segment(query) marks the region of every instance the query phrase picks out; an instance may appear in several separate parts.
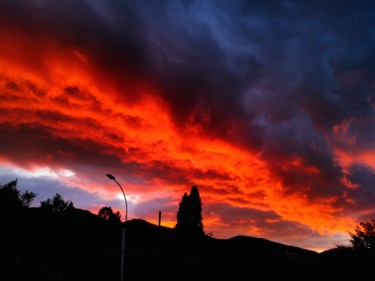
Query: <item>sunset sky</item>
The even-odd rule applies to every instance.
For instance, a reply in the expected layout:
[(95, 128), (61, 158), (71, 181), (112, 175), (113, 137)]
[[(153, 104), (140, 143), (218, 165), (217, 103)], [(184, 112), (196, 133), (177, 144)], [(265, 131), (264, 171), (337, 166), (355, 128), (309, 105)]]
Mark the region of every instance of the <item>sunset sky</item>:
[(138, 218), (157, 224), (160, 210), (162, 226), (174, 227), (180, 199), (196, 184), (202, 200), (204, 230), (215, 237), (224, 239), (240, 235), (258, 237), (319, 252), (349, 242), (349, 235), (360, 222), (375, 218), (375, 1), (263, 1), (187, 0), (183, 1), (125, 0), (20, 0), (16, 1), (0, 0), (0, 185), (17, 179), (19, 190), (37, 192), (33, 207), (58, 193), (78, 207), (96, 213), (104, 206), (110, 206), (125, 218), (124, 198), (118, 185), (104, 176), (109, 173), (116, 177), (126, 193), (128, 205), (128, 220)]

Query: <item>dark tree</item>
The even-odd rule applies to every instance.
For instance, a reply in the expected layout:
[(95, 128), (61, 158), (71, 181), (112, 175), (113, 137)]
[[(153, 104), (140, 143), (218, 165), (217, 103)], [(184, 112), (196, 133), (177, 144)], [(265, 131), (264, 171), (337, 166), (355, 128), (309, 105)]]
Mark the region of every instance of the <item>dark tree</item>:
[(37, 194), (32, 192), (26, 191), (23, 194), (18, 188), (18, 183), (17, 179), (16, 179), (0, 186), (0, 208), (7, 209), (17, 208), (24, 207), (29, 207), (31, 203), (35, 198)]
[(98, 215), (101, 218), (107, 221), (115, 223), (120, 223), (121, 221), (121, 215), (119, 211), (118, 211), (114, 213), (111, 207), (107, 206), (106, 206), (104, 207), (103, 207), (99, 210)]
[(185, 192), (180, 203), (179, 204), (179, 209), (177, 213), (177, 222), (175, 227), (176, 231), (180, 232), (182, 233), (186, 231), (187, 224), (188, 218), (188, 196), (186, 192)]
[(184, 193), (181, 201), (179, 204), (179, 209), (177, 213), (177, 222), (175, 226), (177, 233), (184, 236), (193, 238), (194, 237), (200, 237), (204, 235), (203, 225), (202, 220), (202, 205), (200, 195), (197, 186), (194, 185), (191, 189), (190, 194)]
[(69, 201), (70, 200), (65, 201), (62, 196), (58, 193), (57, 192), (53, 198), (49, 198), (44, 201), (41, 201), (40, 204), (40, 208), (45, 209), (52, 212), (62, 212), (70, 210), (75, 209), (73, 202)]
[(375, 219), (371, 219), (371, 221), (363, 222), (360, 223), (355, 229), (355, 233), (349, 233), (351, 237), (350, 241), (352, 245), (352, 247), (356, 250), (370, 250), (374, 251), (375, 249)]

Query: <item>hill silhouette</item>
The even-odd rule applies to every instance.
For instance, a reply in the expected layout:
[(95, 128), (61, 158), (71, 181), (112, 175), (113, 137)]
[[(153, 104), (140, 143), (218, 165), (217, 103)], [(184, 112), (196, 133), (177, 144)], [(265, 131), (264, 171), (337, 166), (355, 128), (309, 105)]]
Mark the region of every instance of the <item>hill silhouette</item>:
[[(140, 280), (152, 278), (160, 280), (208, 280), (228, 278), (237, 280), (278, 278), (287, 278), (291, 280), (300, 280), (306, 278), (342, 277), (354, 272), (357, 277), (364, 273), (364, 269), (374, 258), (359, 256), (347, 250), (334, 249), (319, 253), (313, 251), (278, 243), (265, 239), (246, 236), (238, 236), (228, 239), (218, 239), (207, 235), (201, 239), (190, 241), (178, 237), (172, 228), (155, 225), (141, 219), (133, 219), (126, 222), (125, 267), (124, 280)], [(25, 208), (13, 211), (11, 214), (1, 213), (1, 265), (0, 280), (119, 280), (120, 264), (121, 232), (123, 223), (111, 223), (85, 210), (75, 209), (64, 212), (54, 213), (38, 208)]]

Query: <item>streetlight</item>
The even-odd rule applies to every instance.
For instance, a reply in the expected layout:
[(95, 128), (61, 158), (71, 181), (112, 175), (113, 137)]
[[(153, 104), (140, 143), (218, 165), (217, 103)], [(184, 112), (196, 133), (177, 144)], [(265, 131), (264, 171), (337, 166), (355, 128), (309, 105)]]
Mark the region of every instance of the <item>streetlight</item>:
[(124, 261), (125, 245), (126, 231), (126, 227), (128, 211), (127, 201), (125, 193), (121, 185), (120, 184), (113, 175), (109, 174), (106, 174), (107, 177), (111, 180), (115, 181), (120, 188), (123, 194), (125, 201), (126, 212), (125, 215), (125, 223), (123, 224), (122, 235), (122, 243), (121, 254), (120, 277), (121, 281), (124, 281)]

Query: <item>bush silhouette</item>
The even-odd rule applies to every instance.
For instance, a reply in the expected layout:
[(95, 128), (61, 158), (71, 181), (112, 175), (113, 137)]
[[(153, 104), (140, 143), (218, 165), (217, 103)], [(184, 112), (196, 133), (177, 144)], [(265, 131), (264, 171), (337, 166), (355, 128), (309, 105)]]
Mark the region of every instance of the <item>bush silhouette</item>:
[(120, 223), (121, 221), (121, 215), (119, 211), (118, 211), (114, 213), (111, 207), (109, 206), (104, 206), (106, 207), (102, 207), (98, 212), (98, 214), (99, 218), (103, 219), (109, 222), (116, 223)]
[(53, 212), (62, 212), (74, 209), (75, 208), (73, 202), (68, 200), (66, 202), (63, 198), (60, 193), (56, 193), (54, 197), (53, 198), (49, 198), (44, 201), (41, 201), (40, 204), (40, 208)]
[(352, 247), (356, 250), (368, 250), (375, 251), (375, 219), (371, 219), (371, 221), (362, 222), (355, 228), (355, 232), (353, 233), (349, 233), (351, 237), (350, 241), (352, 245)]
[(37, 195), (37, 194), (33, 192), (25, 191), (23, 194), (18, 188), (18, 183), (17, 179), (14, 180), (0, 186), (0, 208), (4, 209), (12, 209), (19, 208), (23, 207), (28, 208)]

